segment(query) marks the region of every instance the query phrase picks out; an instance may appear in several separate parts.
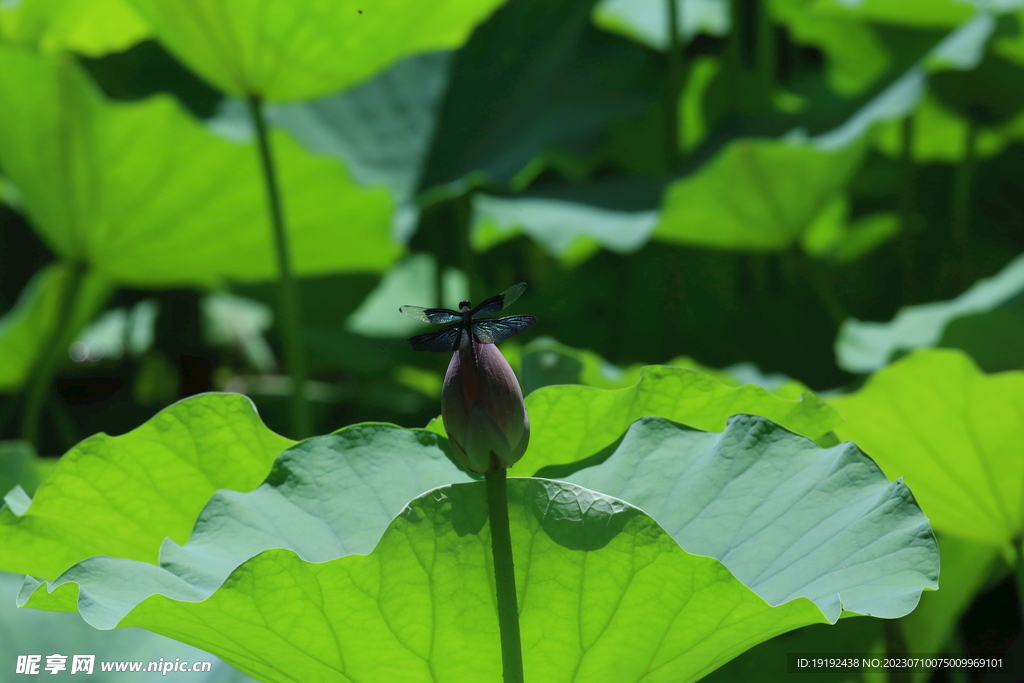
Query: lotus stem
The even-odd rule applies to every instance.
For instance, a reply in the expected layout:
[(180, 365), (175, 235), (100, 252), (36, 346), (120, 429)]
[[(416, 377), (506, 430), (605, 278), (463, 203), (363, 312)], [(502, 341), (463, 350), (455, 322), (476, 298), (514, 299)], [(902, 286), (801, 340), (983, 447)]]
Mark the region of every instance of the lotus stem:
[(486, 483), (499, 624), (502, 656), (503, 677), (504, 683), (523, 683), (524, 679), (519, 617), (507, 500), (507, 481), (505, 468), (486, 473), (485, 477)]
[(1024, 534), (1015, 541), (1016, 558), (1015, 565), (1015, 575), (1018, 599), (1019, 601), (1022, 621), (1024, 621)]
[(957, 253), (949, 262), (954, 269), (951, 280), (958, 291), (966, 282), (973, 267), (973, 257), (970, 247), (969, 234), (973, 181), (976, 164), (979, 127), (973, 120), (969, 120), (965, 135), (964, 150), (964, 158), (957, 167), (954, 182), (952, 205), (951, 235)]
[[(895, 619), (883, 619), (882, 623), (887, 656), (891, 658), (901, 658), (906, 656), (908, 652), (907, 644), (902, 630), (900, 621)], [(888, 669), (887, 683), (911, 683), (911, 669), (905, 668), (893, 667)]]
[(293, 275), (288, 238), (284, 218), (275, 162), (270, 144), (262, 99), (252, 95), (248, 100), (248, 107), (256, 134), (278, 269), (279, 320), (285, 359), (291, 380), (290, 413), (291, 426), (294, 438), (303, 439), (312, 435), (312, 422), (310, 408), (305, 391), (308, 378), (308, 374), (301, 329), (298, 287)]
[(914, 185), (916, 168), (913, 153), (913, 148), (915, 129), (914, 115), (912, 111), (901, 122), (900, 182), (898, 206), (902, 230), (898, 249), (902, 275), (902, 295), (904, 303), (912, 301), (916, 284), (915, 280), (914, 237)]
[(677, 0), (666, 0), (668, 13), (669, 45), (669, 83), (666, 107), (665, 142), (670, 170), (674, 168), (680, 156), (680, 142), (685, 139), (681, 133), (680, 100), (683, 84), (683, 67), (682, 42), (680, 37), (681, 19)]
[(61, 360), (66, 354), (67, 345), (71, 341), (70, 337), (76, 333), (75, 324), (75, 305), (87, 271), (86, 263), (79, 261), (69, 263), (60, 291), (54, 326), (36, 362), (25, 391), (24, 410), (21, 428), (21, 438), (38, 449), (39, 445), (38, 441), (43, 408), (50, 393), (53, 379)]

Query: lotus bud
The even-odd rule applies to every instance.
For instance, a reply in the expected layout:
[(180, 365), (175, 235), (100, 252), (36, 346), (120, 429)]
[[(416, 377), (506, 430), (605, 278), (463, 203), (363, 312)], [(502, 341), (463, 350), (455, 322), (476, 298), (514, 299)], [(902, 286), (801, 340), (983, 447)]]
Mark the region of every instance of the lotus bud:
[(471, 471), (482, 473), (509, 468), (523, 456), (529, 442), (529, 421), (519, 383), (510, 365), (495, 345), (475, 343), (467, 340), (453, 355), (444, 381), (442, 393), (442, 416), (453, 454), (458, 462)]

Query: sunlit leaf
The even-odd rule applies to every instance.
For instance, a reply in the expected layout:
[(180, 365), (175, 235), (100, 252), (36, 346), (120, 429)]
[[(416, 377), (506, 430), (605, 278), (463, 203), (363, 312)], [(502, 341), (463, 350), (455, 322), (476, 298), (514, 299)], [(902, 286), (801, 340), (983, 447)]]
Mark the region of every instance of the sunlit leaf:
[[(670, 44), (669, 13), (666, 0), (601, 0), (594, 9), (594, 23), (604, 29), (619, 33), (650, 47), (667, 52)], [(728, 4), (714, 0), (673, 0), (676, 4), (680, 24), (680, 37), (687, 41), (700, 32), (716, 36), (727, 35), (730, 21)]]
[(700, 372), (664, 366), (649, 366), (642, 371), (639, 381), (631, 387), (613, 390), (571, 385), (542, 387), (528, 395), (526, 404), (531, 423), (530, 445), (524, 456), (509, 472), (515, 475), (532, 475), (543, 467), (570, 463), (592, 455), (615, 442), (635, 420), (645, 416), (662, 417), (700, 429), (722, 430), (729, 416), (741, 413), (762, 415), (798, 433), (817, 438), (829, 432), (838, 421), (838, 416), (816, 396), (807, 392), (798, 401), (779, 398), (756, 386), (728, 387)]
[[(198, 642), (242, 669), (267, 681), (310, 680), (326, 677), (347, 681), (500, 681), (501, 672), (486, 509), (483, 482), (438, 488), (413, 501), (392, 523), (370, 555), (353, 554), (320, 564), (306, 564), (290, 550), (268, 550), (239, 567), (221, 588), (206, 598), (183, 585), (162, 587), (163, 594), (116, 605), (104, 596), (118, 585), (137, 585), (145, 565), (101, 558), (88, 561), (62, 579), (82, 581), (96, 598), (80, 605), (87, 620), (102, 627), (139, 625), (184, 641)], [(686, 554), (653, 520), (626, 503), (566, 483), (515, 478), (509, 482), (509, 502), (527, 676), (546, 681), (567, 680), (575, 673), (589, 681), (695, 680), (755, 642), (799, 625), (825, 621), (811, 601), (800, 599), (773, 608), (731, 576), (717, 560)], [(53, 594), (37, 590), (27, 605), (47, 609), (76, 609), (76, 585), (67, 582)], [(105, 575), (85, 576), (88, 565), (104, 564)]]
[[(63, 256), (83, 260), (117, 284), (158, 285), (210, 282), (225, 277), (253, 280), (272, 277), (277, 273), (254, 145), (219, 138), (189, 116), (170, 98), (158, 97), (136, 104), (114, 104), (104, 101), (73, 65), (9, 48), (0, 48), (4, 68), (0, 72), (0, 162), (22, 195), (24, 210), (50, 247)], [(397, 256), (400, 247), (390, 238), (390, 202), (383, 188), (358, 188), (336, 161), (311, 156), (284, 134), (274, 136), (295, 269), (301, 273), (383, 269)]]
[(52, 578), (83, 558), (106, 554), (154, 562), (164, 537), (184, 542), (203, 506), (217, 489), (252, 490), (263, 480), (276, 456), (293, 442), (271, 432), (263, 425), (249, 400), (243, 396), (208, 394), (178, 402), (130, 433), (113, 438), (102, 433), (85, 440), (65, 455), (41, 486), (27, 511), (19, 515), (9, 508), (0, 508), (0, 569)]
[(97, 56), (125, 49), (147, 37), (149, 33), (148, 27), (126, 0), (15, 0), (0, 4), (0, 38), (5, 42), (39, 49), (45, 52), (72, 51), (91, 56)]
[(376, 74), (391, 63), (420, 52), (455, 48), (465, 41), (476, 24), (486, 18), (502, 0), (438, 0), (428, 3), (409, 3), (402, 0), (379, 0), (369, 3), (358, 0), (314, 0), (298, 3), (293, 0), (272, 0), (256, 3), (245, 0), (129, 0), (152, 25), (154, 33), (178, 58), (222, 90), (237, 97), (256, 95), (275, 101), (312, 99), (349, 87)]
[(469, 299), (469, 289), (465, 274), (453, 268), (445, 268), (442, 279), (442, 301), (437, 301), (437, 262), (430, 254), (420, 253), (411, 255), (389, 270), (378, 286), (351, 315), (346, 322), (346, 329), (353, 333), (376, 338), (397, 337), (404, 338), (416, 333), (426, 331), (423, 323), (411, 319), (399, 313), (399, 307), (406, 304), (427, 307), (443, 307), (458, 309), (458, 302)]
[(535, 197), (507, 198), (478, 194), (473, 199), (474, 223), (471, 237), (474, 248), (484, 251), (501, 242), (523, 233), (528, 235), (548, 252), (568, 265), (574, 265), (600, 247), (619, 253), (635, 252), (646, 243), (658, 220), (657, 211), (622, 212), (584, 204)]
[[(254, 683), (253, 679), (232, 668), (209, 653), (138, 628), (127, 628), (114, 631), (100, 631), (90, 626), (75, 615), (39, 612), (34, 610), (19, 610), (16, 606), (16, 599), (24, 577), (0, 572), (0, 661), (13, 672), (19, 655), (41, 655), (38, 675), (46, 676), (46, 680), (75, 681), (86, 675), (91, 683), (115, 683), (126, 680), (126, 671), (102, 671), (103, 663), (131, 661), (144, 663), (144, 672), (152, 661), (161, 665), (160, 680), (175, 683)], [(162, 672), (163, 662), (177, 663), (210, 662), (210, 671)], [(92, 673), (72, 672), (74, 654), (91, 654), (95, 656)], [(46, 670), (47, 656), (55, 653), (66, 655), (65, 670), (52, 673)], [(147, 672), (142, 676), (157, 676)]]
[(830, 86), (841, 94), (852, 95), (862, 92), (884, 73), (891, 61), (891, 56), (871, 24), (859, 17), (837, 16), (821, 3), (810, 0), (775, 0), (769, 3), (772, 9), (773, 18), (783, 24), (791, 33), (793, 42), (803, 45), (811, 45), (822, 50), (826, 56)]
[[(503, 351), (519, 377), (525, 395), (545, 386), (563, 384), (578, 384), (605, 389), (621, 389), (637, 383), (646, 365), (638, 363), (622, 368), (611, 363), (597, 353), (587, 349), (576, 349), (559, 343), (552, 339), (543, 337), (533, 340), (518, 352), (518, 360), (511, 358), (508, 347), (503, 347)], [(802, 383), (777, 373), (764, 373), (753, 363), (738, 363), (723, 369), (710, 368), (687, 356), (677, 356), (663, 365), (698, 371), (727, 386), (754, 384), (781, 398), (796, 399), (810, 390)]]
[(808, 229), (817, 215), (840, 191), (860, 162), (864, 146), (855, 144), (838, 151), (821, 150), (812, 145), (770, 140), (746, 139), (732, 142), (712, 160), (695, 173), (674, 182), (668, 187), (663, 198), (661, 217), (653, 235), (657, 240), (716, 248), (750, 251), (776, 251), (788, 248)]
[[(13, 392), (22, 386), (56, 328), (62, 299), (70, 273), (70, 266), (65, 263), (53, 263), (37, 273), (24, 289), (14, 307), (0, 318), (0, 392)], [(110, 293), (110, 284), (96, 274), (87, 274), (76, 294), (72, 328), (81, 329), (103, 305)], [(59, 353), (66, 353), (66, 349), (60, 349)]]
[(851, 17), (881, 23), (922, 27), (940, 27), (945, 28), (957, 26), (971, 17), (974, 12), (970, 2), (964, 2), (960, 0), (860, 0), (856, 2), (849, 2), (845, 0), (818, 0), (816, 10), (824, 14), (829, 14), (839, 17)]
[(834, 430), (841, 439), (852, 439), (877, 461), (888, 477), (903, 477), (938, 531), (957, 537), (1002, 547), (1024, 532), (1024, 509), (1020, 508), (1024, 490), (1024, 458), (1020, 458), (1018, 444), (1024, 437), (1024, 373), (1010, 372), (988, 376), (980, 372), (970, 359), (956, 350), (920, 350), (878, 372), (856, 393), (831, 399), (830, 403), (846, 420)]
[(19, 440), (0, 441), (0, 499), (16, 486), (20, 486), (29, 495), (34, 493), (40, 478), (35, 449), (27, 442)]
[(939, 534), (938, 542), (942, 565), (940, 590), (924, 592), (916, 610), (902, 619), (900, 624), (906, 638), (909, 652), (940, 652), (955, 635), (956, 625), (988, 578), (993, 565), (1000, 553), (997, 547), (947, 535)]
[(436, 126), (441, 102), (447, 84), (453, 57), (452, 52), (434, 52), (415, 56), (397, 63), (367, 82), (339, 93), (311, 102), (275, 105), (267, 109), (269, 118), (290, 132), (311, 151), (340, 158), (350, 170), (354, 179), (363, 184), (386, 184), (398, 202), (413, 201)]
[(849, 216), (849, 197), (840, 195), (822, 210), (802, 237), (802, 247), (806, 253), (820, 259), (836, 263), (846, 263), (854, 261), (868, 254), (900, 233), (900, 224), (898, 215), (893, 212), (878, 212), (850, 221)]
[(881, 368), (898, 353), (938, 344), (946, 327), (954, 320), (966, 315), (986, 312), (1008, 303), (1024, 290), (1024, 256), (1019, 256), (994, 277), (980, 280), (957, 298), (947, 301), (908, 306), (901, 309), (892, 321), (885, 323), (861, 321), (853, 319), (846, 320), (842, 326), (836, 341), (837, 365), (851, 372), (868, 372)]
[(649, 512), (688, 551), (720, 559), (736, 577), (774, 606), (801, 596), (811, 599), (833, 623), (843, 610), (888, 618), (901, 617), (915, 608), (923, 588), (937, 588), (938, 552), (932, 530), (906, 485), (886, 479), (878, 467), (851, 442), (824, 449), (760, 416), (734, 415), (722, 433), (696, 431), (660, 418), (645, 418), (635, 422), (611, 453), (565, 467), (540, 470), (540, 476), (554, 476), (567, 468), (579, 470), (560, 478), (612, 495)]

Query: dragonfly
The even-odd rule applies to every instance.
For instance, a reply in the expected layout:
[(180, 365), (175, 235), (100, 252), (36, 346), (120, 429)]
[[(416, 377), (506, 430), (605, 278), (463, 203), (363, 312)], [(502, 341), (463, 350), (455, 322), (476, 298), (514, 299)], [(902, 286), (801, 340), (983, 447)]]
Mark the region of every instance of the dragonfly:
[(414, 336), (409, 339), (415, 351), (453, 352), (471, 341), (483, 344), (496, 344), (532, 327), (538, 319), (531, 315), (514, 315), (497, 318), (478, 318), (499, 312), (519, 298), (526, 289), (526, 283), (519, 283), (471, 308), (469, 300), (460, 302), (458, 311), (441, 308), (428, 308), (406, 305), (399, 307), (401, 313), (415, 320), (438, 325), (449, 324), (444, 329)]

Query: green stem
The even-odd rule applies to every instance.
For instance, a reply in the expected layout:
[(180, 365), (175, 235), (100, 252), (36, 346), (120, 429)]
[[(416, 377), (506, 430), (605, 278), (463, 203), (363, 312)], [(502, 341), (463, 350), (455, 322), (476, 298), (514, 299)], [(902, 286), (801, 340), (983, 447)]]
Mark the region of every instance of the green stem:
[(766, 106), (770, 105), (772, 94), (775, 88), (776, 80), (776, 71), (778, 63), (778, 52), (775, 26), (771, 19), (768, 0), (755, 0), (757, 28), (756, 33), (757, 46), (756, 50), (757, 58), (756, 70), (758, 77), (758, 82), (762, 92), (760, 93)]
[(737, 113), (760, 113), (771, 109), (777, 62), (775, 28), (770, 16), (767, 0), (732, 0), (731, 11), (732, 25), (729, 52), (735, 74), (733, 88), (734, 105)]
[[(882, 619), (883, 632), (886, 644), (887, 657), (898, 658), (905, 657), (908, 651), (906, 641), (899, 621), (894, 619)], [(887, 679), (889, 683), (911, 683), (911, 669), (893, 667), (888, 669)]]
[(970, 207), (974, 172), (976, 164), (976, 151), (979, 126), (974, 121), (969, 120), (965, 140), (964, 158), (957, 168), (954, 182), (951, 229), (952, 240), (957, 252), (951, 263), (956, 274), (952, 279), (957, 290), (963, 286), (972, 269), (972, 257), (969, 240)]
[(1022, 621), (1024, 621), (1024, 536), (1016, 539), (1015, 546), (1016, 553), (1015, 572), (1015, 576), (1017, 587), (1017, 591), (1021, 614)]
[(301, 440), (312, 435), (312, 422), (310, 408), (305, 392), (308, 376), (300, 319), (298, 288), (292, 270), (288, 238), (284, 220), (275, 164), (271, 148), (262, 100), (257, 96), (251, 96), (248, 100), (250, 114), (257, 136), (261, 166), (264, 180), (278, 268), (279, 314), (284, 354), (291, 381), (290, 417), (293, 436)]
[(475, 257), (472, 246), (472, 214), (473, 190), (470, 190), (452, 200), (453, 218), (459, 243), (461, 267), (465, 274), (469, 287), (471, 302), (478, 302), (484, 295), (480, 280), (476, 272)]
[(680, 156), (680, 143), (684, 138), (681, 132), (680, 99), (683, 84), (682, 43), (680, 37), (681, 21), (679, 7), (677, 0), (665, 0), (668, 8), (669, 48), (669, 84), (666, 105), (665, 142), (670, 169), (674, 168)]
[(914, 237), (913, 233), (916, 228), (914, 224), (914, 185), (916, 168), (914, 163), (913, 148), (915, 126), (913, 113), (909, 113), (901, 123), (900, 186), (898, 206), (902, 229), (898, 250), (902, 274), (902, 296), (904, 302), (912, 301), (915, 284)]
[(834, 325), (838, 328), (850, 315), (836, 294), (832, 274), (820, 263), (816, 262), (811, 258), (795, 251), (784, 252), (783, 257), (789, 256), (797, 262), (802, 269)]
[(54, 376), (62, 359), (66, 357), (66, 350), (71, 338), (77, 331), (75, 327), (75, 304), (87, 271), (85, 263), (77, 261), (69, 264), (59, 296), (56, 318), (52, 332), (46, 342), (34, 367), (25, 391), (24, 410), (21, 428), (21, 438), (39, 449), (38, 439), (43, 408), (50, 392)]
[(504, 683), (523, 683), (524, 679), (518, 607), (508, 511), (506, 470), (499, 469), (485, 474), (490, 525), (502, 658)]

